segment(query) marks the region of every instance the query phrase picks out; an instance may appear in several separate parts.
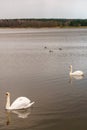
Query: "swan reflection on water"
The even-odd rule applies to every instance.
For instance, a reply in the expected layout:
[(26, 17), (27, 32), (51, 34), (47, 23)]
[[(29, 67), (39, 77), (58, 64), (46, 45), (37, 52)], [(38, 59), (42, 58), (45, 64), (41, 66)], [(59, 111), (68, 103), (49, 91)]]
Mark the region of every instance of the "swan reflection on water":
[(31, 112), (30, 109), (26, 109), (28, 110), (15, 110), (11, 112), (17, 115), (18, 115), (19, 118), (27, 118), (28, 116), (28, 114), (29, 116)]
[(22, 118), (23, 119), (28, 118), (28, 117), (31, 113), (31, 108), (28, 109), (16, 110), (9, 111), (11, 110), (6, 110), (6, 125), (9, 125), (11, 121), (11, 116), (12, 114), (16, 114), (18, 118)]
[(78, 76), (74, 75), (72, 76), (70, 76), (69, 83), (72, 84), (72, 80), (75, 79), (75, 80), (79, 80), (83, 79), (84, 76), (80, 75), (82, 76)]

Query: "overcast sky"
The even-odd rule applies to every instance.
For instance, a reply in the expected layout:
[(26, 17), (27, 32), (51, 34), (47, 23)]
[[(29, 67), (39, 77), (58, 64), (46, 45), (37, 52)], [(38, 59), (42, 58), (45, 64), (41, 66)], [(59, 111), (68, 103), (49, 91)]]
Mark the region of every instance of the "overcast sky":
[(83, 19), (87, 18), (87, 0), (0, 0), (0, 19), (13, 18), (83, 18)]

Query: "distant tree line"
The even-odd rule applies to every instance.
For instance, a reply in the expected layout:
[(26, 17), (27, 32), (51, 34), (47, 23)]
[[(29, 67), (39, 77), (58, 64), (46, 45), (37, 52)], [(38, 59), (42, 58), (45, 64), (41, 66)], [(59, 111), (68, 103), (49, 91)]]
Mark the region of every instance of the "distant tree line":
[(37, 28), (46, 27), (76, 27), (87, 26), (87, 19), (1, 19), (0, 22), (0, 27), (33, 27)]

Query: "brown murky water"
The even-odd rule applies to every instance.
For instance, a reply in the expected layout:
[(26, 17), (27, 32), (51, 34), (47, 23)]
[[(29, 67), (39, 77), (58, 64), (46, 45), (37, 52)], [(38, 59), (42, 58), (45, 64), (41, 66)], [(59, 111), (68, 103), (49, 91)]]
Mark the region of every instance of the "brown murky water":
[[(0, 129), (3, 130), (61, 130), (75, 130), (79, 129), (80, 130), (87, 129), (87, 29), (56, 29), (0, 29)], [(8, 90), (11, 94), (11, 102), (15, 100), (18, 96), (25, 96), (31, 99), (31, 101), (35, 101), (35, 104), (29, 110), (25, 111), (15, 111), (8, 114), (5, 110), (6, 99), (5, 94)], [(83, 71), (85, 76), (81, 78), (72, 77), (74, 78), (70, 79), (69, 74), (69, 65), (73, 64), (73, 69), (75, 70), (79, 69)]]

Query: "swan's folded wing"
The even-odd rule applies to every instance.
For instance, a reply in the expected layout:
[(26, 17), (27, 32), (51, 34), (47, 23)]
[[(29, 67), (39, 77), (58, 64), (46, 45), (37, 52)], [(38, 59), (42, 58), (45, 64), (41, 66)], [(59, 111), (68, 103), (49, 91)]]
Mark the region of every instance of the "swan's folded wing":
[(73, 72), (74, 75), (83, 75), (83, 72), (78, 70), (78, 71)]
[(27, 105), (28, 107), (31, 101), (25, 97), (20, 97), (18, 98), (14, 101), (10, 107), (10, 109), (22, 109), (27, 108)]

